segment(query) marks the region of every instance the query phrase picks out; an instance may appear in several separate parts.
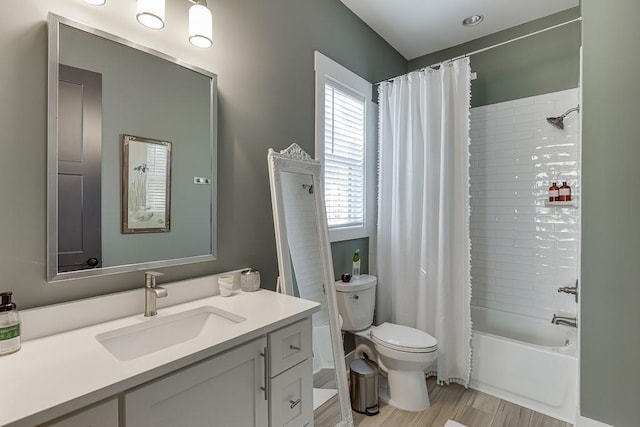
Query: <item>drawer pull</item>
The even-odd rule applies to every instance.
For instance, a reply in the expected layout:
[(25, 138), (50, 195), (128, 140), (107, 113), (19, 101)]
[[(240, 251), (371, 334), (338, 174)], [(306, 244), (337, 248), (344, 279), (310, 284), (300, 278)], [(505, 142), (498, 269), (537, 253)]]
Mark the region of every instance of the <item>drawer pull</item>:
[(301, 399), (300, 398), (295, 401), (291, 400), (290, 401), (290, 408), (292, 409), (296, 406), (301, 403)]
[(299, 351), (302, 349), (298, 346), (296, 346), (292, 344), (288, 347), (290, 347), (290, 349), (298, 351)]

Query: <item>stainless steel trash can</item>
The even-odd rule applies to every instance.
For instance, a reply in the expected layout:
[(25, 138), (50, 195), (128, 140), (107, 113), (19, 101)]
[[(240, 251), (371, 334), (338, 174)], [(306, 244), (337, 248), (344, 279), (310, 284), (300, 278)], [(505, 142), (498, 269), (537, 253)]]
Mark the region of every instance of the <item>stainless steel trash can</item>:
[(367, 359), (355, 359), (350, 364), (350, 388), (351, 406), (354, 411), (368, 415), (375, 415), (379, 412), (378, 401), (378, 368), (376, 363)]

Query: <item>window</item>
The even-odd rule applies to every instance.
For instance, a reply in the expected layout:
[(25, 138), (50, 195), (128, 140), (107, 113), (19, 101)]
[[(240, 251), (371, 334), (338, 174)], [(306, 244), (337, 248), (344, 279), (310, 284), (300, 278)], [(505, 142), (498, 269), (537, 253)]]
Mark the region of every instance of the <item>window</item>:
[(145, 166), (147, 169), (146, 194), (146, 206), (148, 211), (159, 214), (164, 214), (166, 211), (166, 191), (167, 161), (168, 151), (166, 145), (148, 144), (147, 151), (147, 162)]
[(315, 55), (316, 85), (316, 156), (322, 165), (324, 177), (324, 193), (331, 242), (367, 237), (371, 235), (373, 228), (374, 173), (375, 149), (374, 142), (375, 120), (373, 104), (371, 100), (372, 85), (355, 74), (316, 51)]

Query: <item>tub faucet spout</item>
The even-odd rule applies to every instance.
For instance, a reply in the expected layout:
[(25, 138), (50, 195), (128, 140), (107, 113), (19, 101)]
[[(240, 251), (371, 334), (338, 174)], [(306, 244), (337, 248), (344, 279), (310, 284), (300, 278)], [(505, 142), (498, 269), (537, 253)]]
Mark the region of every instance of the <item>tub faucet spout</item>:
[(553, 324), (559, 325), (563, 325), (577, 328), (577, 319), (574, 317), (557, 316), (555, 313), (551, 322)]

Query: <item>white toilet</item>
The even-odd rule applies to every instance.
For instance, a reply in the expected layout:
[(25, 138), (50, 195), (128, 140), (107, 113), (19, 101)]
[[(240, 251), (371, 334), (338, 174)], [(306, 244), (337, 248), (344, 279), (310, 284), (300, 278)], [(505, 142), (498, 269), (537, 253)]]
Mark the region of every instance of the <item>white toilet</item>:
[[(337, 294), (338, 310), (343, 319), (342, 329), (356, 334), (356, 356), (363, 352), (376, 361), (387, 378), (388, 395), (381, 385), (380, 399), (391, 406), (408, 411), (425, 411), (430, 405), (424, 373), (435, 361), (437, 356), (437, 340), (429, 334), (414, 328), (385, 322), (379, 326), (372, 326), (375, 303), (375, 291), (377, 277), (369, 275), (362, 275), (348, 282), (337, 281), (335, 285)], [(368, 346), (373, 345), (373, 350)]]

